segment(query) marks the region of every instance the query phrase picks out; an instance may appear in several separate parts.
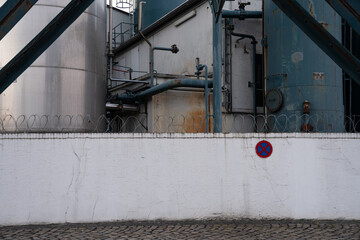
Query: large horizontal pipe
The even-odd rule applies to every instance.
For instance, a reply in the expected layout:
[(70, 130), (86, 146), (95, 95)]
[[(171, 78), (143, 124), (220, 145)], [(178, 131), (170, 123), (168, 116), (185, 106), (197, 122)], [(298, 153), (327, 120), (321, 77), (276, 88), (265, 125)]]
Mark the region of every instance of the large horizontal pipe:
[[(116, 96), (116, 100), (126, 103), (144, 100), (151, 97), (155, 95), (166, 91), (172, 89), (180, 87), (197, 88), (205, 88), (205, 81), (192, 79), (178, 79), (174, 80), (171, 80), (156, 86), (148, 89), (140, 93), (136, 94), (119, 94)], [(213, 80), (209, 80), (207, 85), (211, 88), (213, 84)]]
[(242, 20), (249, 18), (262, 18), (262, 11), (254, 11), (236, 10), (223, 10), (222, 13), (222, 17), (225, 18), (238, 18)]
[(313, 17), (295, 0), (273, 0), (274, 3), (317, 45), (340, 67), (347, 73), (360, 85), (360, 61), (353, 55), (334, 37)]
[(73, 0), (40, 32), (30, 43), (29, 43), (7, 64), (1, 69), (0, 74), (0, 94), (13, 82), (45, 51), (85, 10), (94, 0)]
[(0, 41), (17, 23), (32, 7), (38, 0), (7, 0), (0, 9)]
[(342, 16), (351, 26), (359, 35), (360, 33), (360, 1), (358, 0), (326, 0), (329, 5), (333, 8), (334, 8), (336, 12)]

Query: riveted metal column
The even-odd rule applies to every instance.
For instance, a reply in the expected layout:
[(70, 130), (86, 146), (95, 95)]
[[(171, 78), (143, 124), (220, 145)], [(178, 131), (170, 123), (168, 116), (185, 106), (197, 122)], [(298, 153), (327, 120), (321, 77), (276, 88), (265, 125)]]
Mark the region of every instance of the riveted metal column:
[(219, 21), (216, 21), (215, 13), (213, 16), (213, 109), (214, 127), (213, 129), (214, 133), (222, 133), (222, 21), (221, 12), (220, 14)]

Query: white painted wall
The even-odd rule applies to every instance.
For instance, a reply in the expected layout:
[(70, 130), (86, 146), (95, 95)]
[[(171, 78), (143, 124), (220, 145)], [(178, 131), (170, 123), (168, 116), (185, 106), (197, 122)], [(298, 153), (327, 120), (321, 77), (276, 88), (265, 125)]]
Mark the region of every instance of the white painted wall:
[[(360, 134), (230, 134), (226, 135), (180, 134), (161, 135), (151, 134), (36, 134), (7, 135), (0, 135), (0, 225), (41, 223), (85, 222), (123, 220), (184, 219), (198, 219), (222, 217), (240, 218), (349, 219), (360, 219), (360, 158)], [(255, 155), (255, 146), (258, 141), (266, 138), (273, 144), (274, 150), (271, 158), (261, 159)]]

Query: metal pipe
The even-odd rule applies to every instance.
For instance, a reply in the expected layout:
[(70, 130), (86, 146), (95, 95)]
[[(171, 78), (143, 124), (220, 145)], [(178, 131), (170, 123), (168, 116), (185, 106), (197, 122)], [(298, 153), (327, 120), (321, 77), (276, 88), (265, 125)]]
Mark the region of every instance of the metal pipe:
[[(215, 15), (213, 12), (213, 110), (214, 126), (213, 133), (222, 133), (222, 21), (218, 21), (217, 23)], [(221, 12), (220, 17), (221, 19)]]
[(142, 32), (141, 30), (142, 14), (142, 5), (147, 3), (143, 1), (142, 0), (139, 4), (139, 20), (138, 31), (142, 38), (146, 41), (149, 46), (149, 71), (151, 74), (151, 60), (152, 44), (150, 42), (145, 36)]
[(139, 110), (139, 106), (136, 105), (122, 104), (111, 103), (107, 102), (106, 105), (106, 110), (109, 111), (120, 111), (118, 110), (127, 111), (138, 112)]
[(110, 81), (121, 82), (125, 82), (138, 83), (142, 83), (147, 84), (150, 82), (146, 81), (131, 80), (125, 79), (121, 79), (113, 78), (112, 74), (113, 64), (113, 58), (111, 55), (109, 58), (109, 77)]
[(139, 33), (142, 37), (147, 43), (149, 46), (149, 74), (151, 71), (151, 60), (152, 44), (150, 42), (144, 35), (140, 30)]
[(358, 34), (360, 34), (360, 1), (358, 0), (326, 0), (327, 3), (339, 14), (345, 19)]
[(38, 0), (12, 0), (10, 1), (5, 1), (5, 3), (1, 6), (0, 11), (0, 41), (18, 22), (35, 4)]
[(166, 51), (170, 51), (175, 54), (179, 51), (179, 50), (175, 44), (170, 47), (172, 48), (158, 47), (154, 47), (151, 49), (150, 60), (150, 84), (152, 88), (154, 85), (154, 52), (155, 50)]
[(123, 82), (138, 83), (143, 83), (148, 84), (148, 81), (131, 80), (127, 79), (113, 79), (115, 78), (111, 79), (111, 81), (118, 82)]
[(360, 61), (349, 51), (334, 37), (315, 19), (295, 0), (273, 0), (274, 3), (317, 45), (340, 67), (346, 72), (360, 85)]
[[(113, 15), (112, 17), (113, 11), (112, 13), (113, 9), (113, 5), (112, 0), (110, 0), (109, 3), (109, 55), (112, 56), (113, 54)], [(111, 70), (113, 68), (110, 68), (110, 72)]]
[(0, 94), (13, 82), (45, 51), (78, 17), (87, 9), (94, 0), (85, 0), (81, 1), (73, 0), (29, 43), (7, 64), (0, 70)]
[(147, 3), (144, 1), (140, 1), (139, 4), (139, 18), (138, 22), (139, 21), (138, 25), (138, 29), (139, 33), (141, 31), (142, 23), (142, 5)]
[(205, 108), (206, 124), (206, 133), (210, 132), (209, 131), (209, 119), (208, 104), (209, 106), (208, 101), (209, 94), (208, 77), (208, 67), (207, 65), (203, 65), (205, 68)]
[(257, 111), (256, 92), (256, 48), (257, 42), (255, 36), (246, 34), (238, 33), (236, 33), (232, 31), (230, 31), (230, 33), (231, 35), (243, 38), (248, 38), (252, 40), (251, 44), (253, 45), (253, 51), (252, 49), (253, 57), (252, 72), (253, 82), (248, 84), (253, 88), (253, 108), (255, 125), (254, 126), (254, 130), (256, 133), (256, 123)]
[(227, 96), (227, 105), (225, 105), (226, 110), (229, 114), (233, 111), (232, 94), (233, 89), (232, 68), (232, 39), (230, 31), (231, 31), (230, 27), (232, 23), (232, 19), (226, 19), (226, 26), (225, 28), (226, 32), (225, 38), (227, 42), (225, 45), (225, 55), (226, 59), (225, 66), (225, 77), (226, 75), (225, 82), (227, 83), (229, 87), (226, 92)]
[[(131, 94), (127, 93), (123, 94), (119, 94), (115, 96), (115, 99), (124, 103), (135, 103), (133, 102), (144, 100), (151, 97), (155, 95), (171, 89), (180, 87), (199, 88), (205, 88), (205, 81), (198, 80), (194, 79), (177, 79), (169, 81), (156, 86), (148, 89), (140, 93), (136, 94)], [(211, 81), (212, 80), (208, 81), (208, 86), (212, 88), (213, 82)]]
[(225, 18), (237, 18), (241, 20), (247, 19), (250, 18), (262, 18), (262, 11), (246, 11), (242, 9), (238, 10), (223, 10), (222, 13), (222, 17)]
[(196, 71), (197, 79), (198, 80), (199, 80), (201, 72), (205, 67), (205, 108), (206, 126), (206, 133), (210, 132), (209, 131), (208, 123), (209, 121), (208, 104), (209, 89), (208, 86), (208, 66), (206, 65), (200, 64), (200, 59), (198, 58), (196, 58), (196, 65), (197, 73)]

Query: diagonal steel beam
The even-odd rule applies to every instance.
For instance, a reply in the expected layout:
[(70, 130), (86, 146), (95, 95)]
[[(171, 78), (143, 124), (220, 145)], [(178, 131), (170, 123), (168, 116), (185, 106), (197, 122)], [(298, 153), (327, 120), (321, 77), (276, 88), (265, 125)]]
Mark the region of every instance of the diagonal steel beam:
[(0, 41), (17, 23), (32, 7), (39, 0), (7, 0), (0, 9)]
[(358, 34), (360, 34), (360, 1), (358, 0), (326, 0), (326, 1), (331, 7), (335, 9), (335, 11), (345, 19)]
[(46, 50), (85, 10), (94, 0), (73, 0), (40, 32), (30, 43), (29, 43), (6, 65), (1, 69), (0, 74), (0, 94), (14, 81)]
[(314, 18), (295, 0), (272, 0), (294, 23), (316, 44), (340, 67), (346, 72), (360, 85), (360, 61), (353, 55)]

